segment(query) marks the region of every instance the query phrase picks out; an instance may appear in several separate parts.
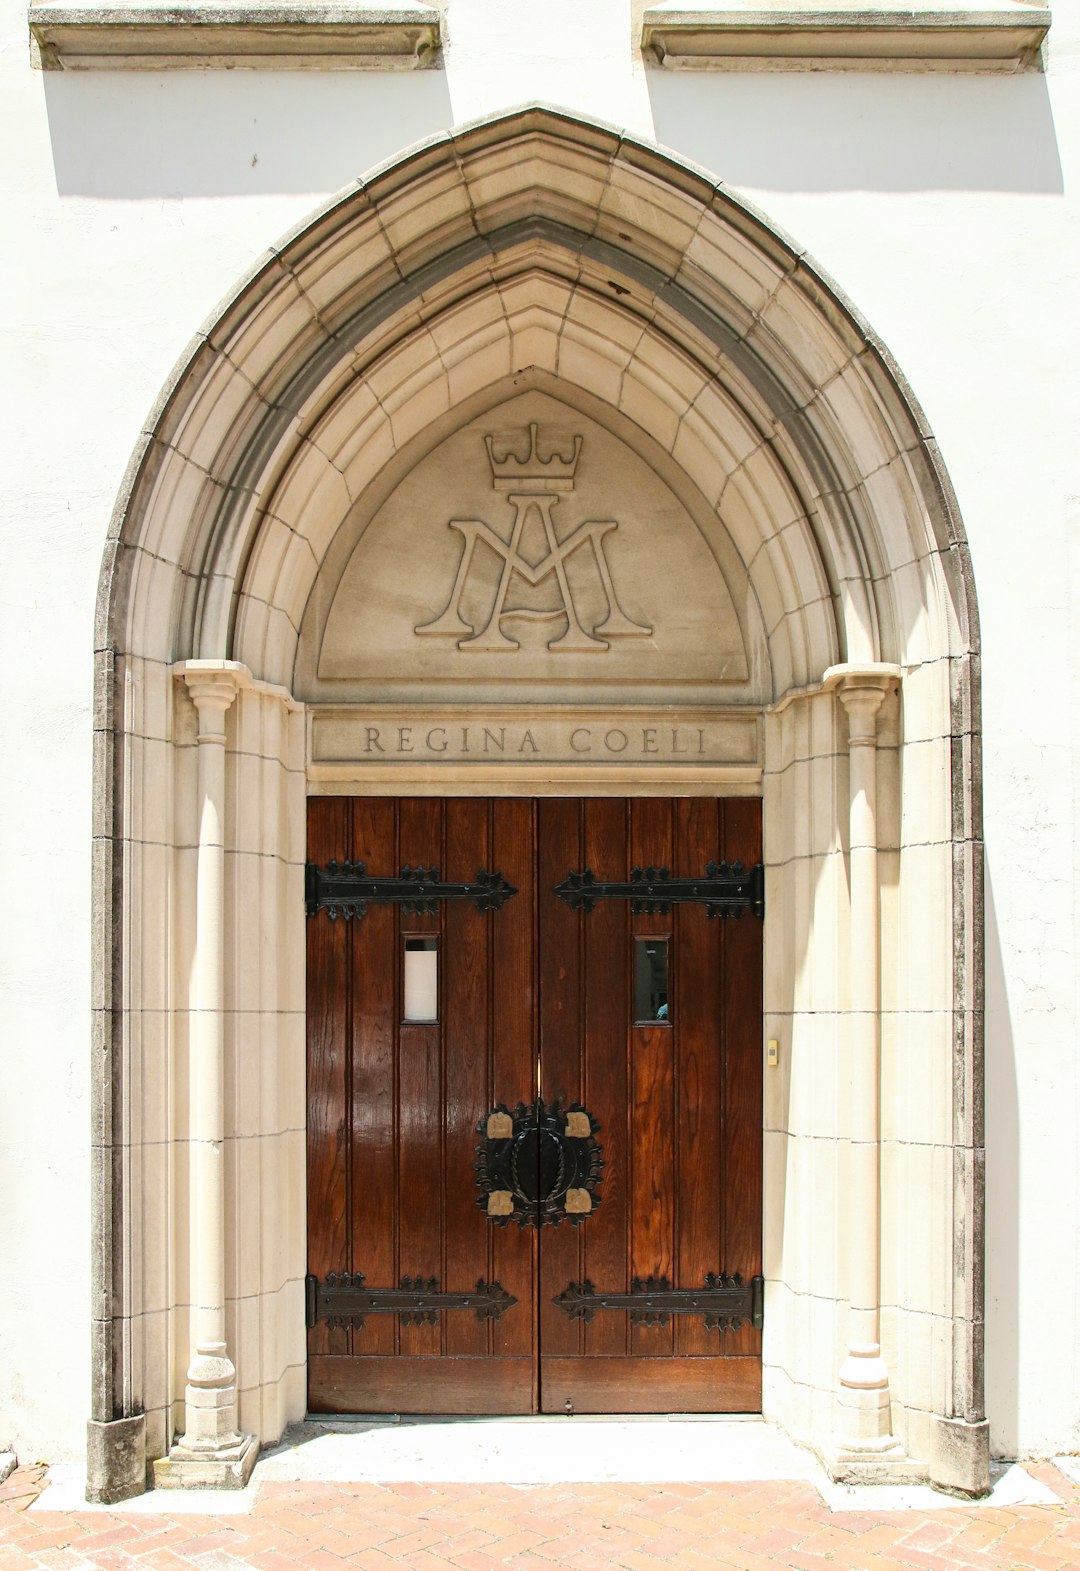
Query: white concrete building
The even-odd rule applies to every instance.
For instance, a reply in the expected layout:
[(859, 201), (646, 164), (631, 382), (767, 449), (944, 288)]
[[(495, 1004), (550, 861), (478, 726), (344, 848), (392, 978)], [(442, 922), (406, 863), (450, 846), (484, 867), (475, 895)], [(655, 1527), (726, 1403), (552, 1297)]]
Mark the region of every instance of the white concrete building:
[(3, 54), (5, 138), (3, 627), (9, 741), (0, 764), (4, 878), (0, 1440), (33, 1457), (86, 1458), (92, 1497), (246, 1477), (256, 1450), (309, 1411), (761, 1410), (844, 1478), (913, 1478), (980, 1494), (989, 1459), (1078, 1448), (1077, 894), (1080, 415), (1080, 20), (1023, 0), (685, 5), (454, 0), (373, 9), (300, 4), (245, 7), (7, 5)]

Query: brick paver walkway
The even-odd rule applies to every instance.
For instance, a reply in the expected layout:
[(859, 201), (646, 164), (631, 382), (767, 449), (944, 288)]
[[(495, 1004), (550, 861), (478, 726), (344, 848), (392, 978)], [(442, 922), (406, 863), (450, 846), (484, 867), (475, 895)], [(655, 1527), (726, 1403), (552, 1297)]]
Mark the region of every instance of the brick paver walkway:
[(44, 1469), (22, 1467), (0, 1489), (0, 1571), (64, 1568), (68, 1571), (179, 1571), (184, 1566), (206, 1571), (293, 1571), (297, 1566), (317, 1571), (385, 1571), (407, 1567), (412, 1571), (553, 1571), (553, 1567), (635, 1571), (677, 1568), (681, 1571), (761, 1571), (781, 1567), (804, 1571), (862, 1568), (872, 1571), (1059, 1571), (1080, 1567), (1080, 1489), (1050, 1465), (1029, 1469), (1062, 1499), (1062, 1507), (965, 1508), (887, 1513), (829, 1512), (811, 1486), (798, 1483), (532, 1486), (364, 1485), (266, 1482), (250, 1515), (169, 1516), (116, 1512), (29, 1512), (25, 1508), (43, 1486)]

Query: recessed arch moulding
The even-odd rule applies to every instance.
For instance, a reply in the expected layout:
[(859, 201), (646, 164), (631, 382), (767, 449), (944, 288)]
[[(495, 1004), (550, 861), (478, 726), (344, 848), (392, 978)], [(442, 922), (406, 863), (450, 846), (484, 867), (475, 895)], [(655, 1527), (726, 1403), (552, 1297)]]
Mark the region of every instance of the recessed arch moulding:
[[(852, 1151), (852, 857), (851, 691), (875, 691), (876, 878), (880, 896), (880, 1251), (875, 1255), (888, 1465), (947, 1478), (948, 1456), (982, 1454), (979, 1021), (977, 626), (963, 537), (931, 436), (882, 344), (795, 246), (708, 176), (612, 130), (533, 107), (435, 140), (348, 189), (268, 254), (190, 348), (148, 425), (119, 501), (103, 574), (98, 637), (99, 1187), (91, 1489), (122, 1488), (107, 1433), (127, 1424), (131, 1478), (184, 1431), (201, 1189), (188, 1169), (192, 1024), (199, 1012), (200, 744), (207, 675), (227, 682), (223, 901), (225, 1321), (241, 1429), (267, 1442), (304, 1411), (304, 936), (301, 882), (309, 790), (493, 788), (454, 761), (397, 759), (398, 777), (360, 751), (348, 718), (377, 704), (632, 714), (644, 705), (713, 716), (730, 751), (655, 788), (762, 792), (767, 863), (766, 1034), (781, 1042), (780, 1068), (767, 1074), (765, 1412), (835, 1461), (864, 1419), (846, 1417), (843, 1366), (860, 1289)], [(610, 770), (541, 758), (535, 766), (500, 759), (494, 789), (611, 790)], [(534, 565), (558, 545), (565, 577), (539, 574), (490, 615), (518, 519), (520, 559)], [(649, 789), (649, 759), (630, 750), (637, 788)], [(555, 456), (563, 467), (544, 491), (536, 465)]]

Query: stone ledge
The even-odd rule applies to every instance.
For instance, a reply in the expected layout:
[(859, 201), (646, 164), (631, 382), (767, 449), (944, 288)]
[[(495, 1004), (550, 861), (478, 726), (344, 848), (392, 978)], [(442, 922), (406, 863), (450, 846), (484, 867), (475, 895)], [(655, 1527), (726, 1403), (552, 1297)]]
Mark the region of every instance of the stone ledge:
[(311, 3), (300, 0), (263, 0), (257, 4), (143, 4), (73, 7), (50, 3), (30, 5), (28, 13), (34, 66), (44, 70), (262, 69), (409, 70), (436, 64), (441, 37), (439, 11), (420, 4), (388, 8)]
[(864, 0), (832, 0), (828, 5), (811, 0), (735, 0), (722, 7), (688, 6), (684, 0), (672, 0), (645, 10), (641, 46), (653, 61), (670, 69), (905, 72), (922, 71), (1008, 73), (1043, 69), (1042, 49), (1052, 18), (1047, 8), (1020, 0), (998, 0), (990, 5), (958, 0), (946, 5), (930, 0), (909, 0), (908, 5), (875, 5)]
[(225, 1490), (241, 1490), (248, 1484), (260, 1448), (258, 1439), (251, 1435), (243, 1435), (216, 1451), (209, 1447), (204, 1451), (190, 1449), (177, 1440), (167, 1457), (156, 1459), (153, 1463), (154, 1487), (160, 1490), (214, 1489)]

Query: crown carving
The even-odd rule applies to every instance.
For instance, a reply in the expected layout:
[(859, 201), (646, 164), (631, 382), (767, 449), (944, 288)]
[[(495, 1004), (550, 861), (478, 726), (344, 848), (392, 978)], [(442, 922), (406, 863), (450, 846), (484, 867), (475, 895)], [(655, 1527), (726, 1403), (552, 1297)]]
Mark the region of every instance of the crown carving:
[(492, 435), (484, 436), (496, 492), (565, 493), (573, 490), (575, 474), (583, 443), (582, 435), (573, 436), (573, 453), (567, 457), (554, 450), (544, 457), (538, 449), (538, 424), (532, 421), (528, 428), (528, 450), (523, 458), (511, 447), (501, 456), (496, 455)]

